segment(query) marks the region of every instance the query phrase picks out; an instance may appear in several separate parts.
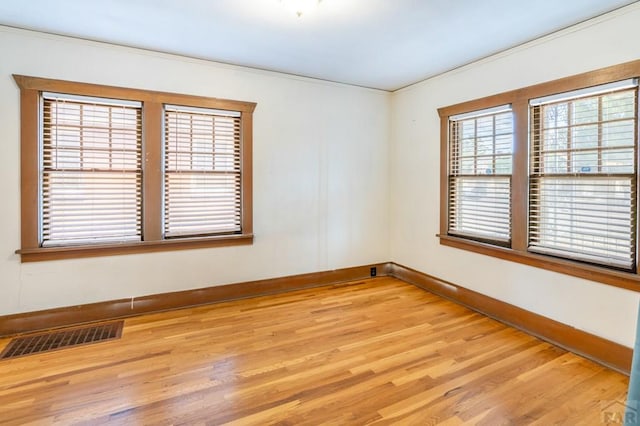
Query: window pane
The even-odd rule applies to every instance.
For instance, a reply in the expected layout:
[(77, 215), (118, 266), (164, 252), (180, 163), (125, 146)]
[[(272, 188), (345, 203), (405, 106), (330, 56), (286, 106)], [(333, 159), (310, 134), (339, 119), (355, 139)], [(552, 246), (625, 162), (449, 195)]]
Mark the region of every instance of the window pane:
[(477, 137), (481, 137), (486, 136), (492, 137), (494, 134), (494, 129), (493, 124), (494, 116), (487, 116), (485, 117), (481, 117), (476, 120), (477, 124)]
[(496, 165), (495, 174), (504, 174), (506, 175), (511, 174), (512, 168), (512, 159), (511, 155), (505, 155), (503, 156), (497, 156), (495, 160), (496, 161)]
[(463, 158), (460, 160), (459, 169), (459, 173), (462, 174), (475, 174), (475, 158)]
[(634, 153), (633, 149), (624, 149), (620, 150), (611, 150), (602, 152), (603, 170), (604, 173), (634, 173)]
[(544, 157), (544, 166), (543, 173), (568, 173), (568, 158), (566, 152), (553, 152), (551, 153), (545, 153), (543, 159)]
[(572, 153), (571, 158), (571, 168), (570, 172), (575, 173), (594, 173), (598, 172), (598, 150), (593, 150), (591, 151), (581, 151)]
[(488, 137), (479, 137), (476, 143), (477, 155), (490, 155), (494, 153), (494, 139), (493, 135)]
[(548, 129), (555, 128), (564, 127), (568, 126), (568, 103), (559, 103), (557, 104), (553, 104), (544, 109), (544, 128)]
[(474, 156), (475, 154), (475, 138), (471, 138), (473, 139), (462, 139), (461, 142), (461, 155), (464, 156)]
[(573, 114), (572, 125), (580, 124), (589, 123), (594, 123), (598, 122), (598, 97), (591, 97), (593, 98), (579, 99), (573, 102), (572, 101), (573, 110)]
[[(511, 217), (510, 200), (511, 196), (510, 192), (513, 144), (513, 119), (511, 111), (466, 118), (451, 122), (451, 151), (449, 167), (450, 173), (449, 202), (449, 233), (457, 235), (497, 242), (504, 244), (510, 240)], [(460, 152), (455, 150), (460, 145)]]
[(89, 98), (84, 102), (76, 96), (71, 100), (57, 95), (51, 98), (45, 97), (43, 107), (41, 177), (42, 196), (41, 227), (40, 241), (42, 246), (52, 246), (133, 241), (139, 241), (142, 235), (141, 214), (141, 111), (140, 107), (95, 104), (98, 100)]
[(172, 107), (165, 110), (165, 162), (164, 233), (166, 238), (241, 232), (241, 214), (240, 117), (230, 117), (216, 114), (213, 110)]
[(617, 121), (608, 123), (604, 122), (602, 126), (603, 138), (603, 146), (606, 147), (634, 146), (635, 121), (631, 120), (625, 120), (623, 121)]
[(531, 214), (533, 221), (530, 243), (534, 249), (556, 255), (563, 253), (567, 257), (620, 267), (629, 268), (633, 260), (630, 254), (635, 243), (631, 232), (633, 228), (631, 199), (634, 186), (630, 178), (624, 179), (609, 178), (599, 179), (548, 178), (535, 181), (532, 189), (536, 194), (536, 200), (531, 207)]
[(240, 201), (238, 195), (240, 187), (240, 174), (186, 173), (168, 173), (166, 179), (166, 194), (167, 202), (165, 215), (166, 231), (170, 236), (177, 236), (198, 235), (235, 232), (239, 229), (240, 217)]
[(475, 129), (475, 120), (468, 120), (460, 122), (461, 136), (460, 134), (461, 139), (469, 139), (474, 140), (476, 136)]
[(43, 186), (45, 194), (43, 201), (43, 233), (45, 246), (115, 242), (140, 240), (140, 176), (136, 173), (110, 173), (63, 171), (46, 171), (43, 177)]
[(495, 128), (496, 126), (495, 135), (513, 135), (513, 122), (511, 114), (500, 114), (495, 117)]
[(566, 150), (568, 147), (568, 128), (562, 128), (558, 129), (554, 128), (555, 129), (545, 130), (543, 132), (543, 142), (545, 151), (558, 150)]
[(495, 154), (511, 154), (513, 150), (513, 133), (503, 134), (495, 136)]
[(452, 180), (450, 191), (455, 197), (450, 209), (450, 232), (475, 237), (487, 238), (500, 241), (508, 241), (510, 237), (510, 219), (511, 215), (510, 204), (510, 177), (477, 178), (473, 177), (461, 178), (456, 178)]
[[(532, 106), (533, 117), (542, 115), (545, 120), (532, 120), (532, 149), (531, 162), (529, 247), (533, 251), (631, 270), (635, 268), (636, 180), (636, 131), (637, 121), (635, 117), (637, 93), (635, 89), (622, 89), (615, 93), (604, 94), (555, 103)], [(571, 122), (567, 123), (563, 116), (568, 111), (571, 115)]]
[(635, 97), (633, 91), (626, 91), (602, 96), (603, 120), (607, 121), (612, 120), (629, 118), (627, 119), (634, 119), (635, 109)]
[(572, 149), (598, 148), (598, 125), (584, 125), (572, 128)]

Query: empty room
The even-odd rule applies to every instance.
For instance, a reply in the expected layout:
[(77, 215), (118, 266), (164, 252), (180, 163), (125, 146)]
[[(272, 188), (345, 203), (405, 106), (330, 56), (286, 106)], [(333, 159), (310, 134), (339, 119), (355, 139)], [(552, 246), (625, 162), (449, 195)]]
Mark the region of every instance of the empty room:
[(612, 425), (640, 423), (640, 346), (637, 336), (640, 290), (638, 247), (640, 2), (624, 0), (510, 1), (433, 0), (8, 0), (0, 2), (0, 190), (4, 198), (0, 211), (0, 424), (233, 425)]

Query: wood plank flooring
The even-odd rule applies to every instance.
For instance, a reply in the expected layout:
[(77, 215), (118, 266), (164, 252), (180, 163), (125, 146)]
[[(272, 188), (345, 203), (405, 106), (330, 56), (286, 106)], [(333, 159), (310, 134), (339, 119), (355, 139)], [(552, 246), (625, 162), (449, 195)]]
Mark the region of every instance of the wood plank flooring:
[[(0, 362), (0, 424), (153, 424), (316, 425), (320, 424), (481, 425), (602, 425), (606, 416), (614, 420), (626, 397), (627, 377), (395, 279), (381, 278), (126, 319), (122, 339)], [(0, 350), (9, 342), (0, 339)]]

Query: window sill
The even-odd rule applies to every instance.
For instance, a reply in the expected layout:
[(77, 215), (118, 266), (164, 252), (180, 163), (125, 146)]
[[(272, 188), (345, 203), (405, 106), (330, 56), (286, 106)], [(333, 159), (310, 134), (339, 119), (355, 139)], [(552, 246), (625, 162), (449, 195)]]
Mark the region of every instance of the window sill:
[(131, 243), (111, 244), (37, 248), (28, 248), (16, 250), (16, 253), (21, 255), (21, 262), (31, 262), (64, 259), (105, 256), (126, 254), (143, 253), (178, 250), (241, 245), (251, 245), (254, 238), (253, 234), (241, 234), (210, 237), (187, 238), (153, 241), (146, 241)]
[(606, 268), (588, 265), (573, 261), (555, 258), (517, 250), (495, 246), (489, 244), (472, 241), (461, 238), (439, 234), (440, 244), (485, 255), (561, 273), (630, 290), (640, 292), (640, 277), (634, 273), (611, 270)]

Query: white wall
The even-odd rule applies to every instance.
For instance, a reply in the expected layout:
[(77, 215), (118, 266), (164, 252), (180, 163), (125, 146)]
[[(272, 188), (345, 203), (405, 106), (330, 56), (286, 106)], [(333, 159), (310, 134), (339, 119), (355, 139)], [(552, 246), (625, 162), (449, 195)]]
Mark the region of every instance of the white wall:
[[(0, 27), (0, 192), (4, 196), (0, 212), (0, 315), (71, 305), (361, 265), (389, 260), (388, 175), (389, 93), (139, 50), (7, 28)], [(204, 249), (21, 264), (14, 251), (20, 247), (19, 140), (19, 91), (10, 74), (18, 74), (258, 102), (254, 117), (254, 223), (255, 241), (252, 246)]]
[(409, 87), (392, 95), (391, 185), (391, 252), (393, 261), (446, 280), (625, 345), (633, 346), (638, 302), (640, 294), (597, 283), (439, 245), (436, 235), (439, 231), (439, 120), (437, 108), (640, 58), (640, 3), (612, 13)]

